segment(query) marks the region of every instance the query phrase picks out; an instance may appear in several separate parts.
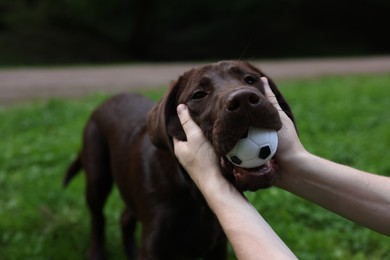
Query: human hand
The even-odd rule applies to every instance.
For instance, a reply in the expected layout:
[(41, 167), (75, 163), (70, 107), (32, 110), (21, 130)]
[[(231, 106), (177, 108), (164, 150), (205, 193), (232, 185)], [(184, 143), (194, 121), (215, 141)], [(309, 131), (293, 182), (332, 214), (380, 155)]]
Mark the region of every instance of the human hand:
[(294, 156), (298, 155), (305, 150), (299, 139), (294, 125), (292, 121), (281, 108), (276, 98), (269, 85), (268, 81), (266, 77), (262, 77), (261, 80), (263, 81), (266, 97), (277, 109), (282, 122), (282, 129), (278, 131), (278, 146), (275, 158), (278, 164), (283, 167), (285, 163), (292, 161)]
[(187, 138), (187, 141), (180, 141), (173, 137), (174, 145), (174, 152), (180, 163), (186, 170), (195, 183), (199, 184), (199, 182), (209, 177), (213, 174), (219, 173), (219, 160), (214, 151), (211, 145), (204, 136), (202, 131), (196, 123), (192, 119), (185, 104), (180, 104), (177, 108), (179, 118)]

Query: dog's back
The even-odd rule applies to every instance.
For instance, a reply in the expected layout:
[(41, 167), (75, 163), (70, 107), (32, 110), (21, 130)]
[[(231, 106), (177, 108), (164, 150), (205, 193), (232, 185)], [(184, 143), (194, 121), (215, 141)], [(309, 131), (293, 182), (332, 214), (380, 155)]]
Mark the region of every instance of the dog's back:
[[(93, 163), (98, 164), (105, 164), (104, 168), (111, 168), (111, 161), (119, 161), (128, 160), (131, 158), (123, 158), (126, 154), (125, 150), (129, 148), (135, 136), (141, 131), (145, 132), (146, 124), (146, 116), (148, 112), (154, 104), (151, 100), (136, 94), (119, 94), (106, 101), (93, 112), (84, 130), (83, 141), (83, 146), (78, 156), (69, 167), (64, 178), (64, 186), (67, 186), (74, 176), (83, 168), (87, 167), (87, 164)], [(88, 158), (92, 154), (96, 154), (95, 158)], [(100, 154), (99, 159), (97, 154)]]

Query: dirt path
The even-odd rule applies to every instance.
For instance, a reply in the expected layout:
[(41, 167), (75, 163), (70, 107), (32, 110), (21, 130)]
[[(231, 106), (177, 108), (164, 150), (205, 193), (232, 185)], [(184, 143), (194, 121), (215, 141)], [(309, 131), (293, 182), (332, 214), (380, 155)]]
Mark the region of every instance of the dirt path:
[[(85, 95), (97, 91), (102, 91), (112, 93), (134, 89), (162, 87), (167, 85), (171, 80), (175, 79), (185, 71), (191, 68), (203, 64), (197, 63), (171, 63), (167, 64), (151, 64), (108, 66), (84, 67), (40, 68), (0, 69), (0, 104), (7, 104), (39, 98), (58, 97), (71, 97)], [(251, 61), (275, 80), (282, 79), (315, 77), (332, 74), (337, 75), (341, 74), (374, 73), (390, 73), (390, 56), (382, 56), (378, 57), (340, 58), (270, 61)]]

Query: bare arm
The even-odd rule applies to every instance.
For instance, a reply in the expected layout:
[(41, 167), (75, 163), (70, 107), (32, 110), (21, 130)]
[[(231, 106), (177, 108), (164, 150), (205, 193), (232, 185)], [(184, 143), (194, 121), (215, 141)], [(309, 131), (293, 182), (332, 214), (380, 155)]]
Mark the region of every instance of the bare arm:
[[(279, 168), (278, 171), (280, 177), (276, 185), (303, 198), (313, 202), (346, 218), (372, 229), (383, 234), (390, 235), (390, 178), (365, 172), (320, 158), (306, 151), (300, 142), (293, 125), (291, 121), (279, 106), (270, 88), (266, 87), (267, 96), (274, 104), (278, 108), (283, 123), (283, 127), (279, 134), (279, 144), (276, 159)], [(268, 86), (265, 78), (262, 78), (266, 84)]]
[(238, 259), (296, 259), (293, 254), (267, 223), (253, 207), (221, 174), (218, 167), (218, 160), (211, 146), (205, 139), (200, 129), (190, 118), (188, 111), (183, 104), (178, 107), (178, 113), (188, 140), (187, 142), (174, 141), (176, 155), (204, 196), (208, 204), (217, 217), (235, 252)]

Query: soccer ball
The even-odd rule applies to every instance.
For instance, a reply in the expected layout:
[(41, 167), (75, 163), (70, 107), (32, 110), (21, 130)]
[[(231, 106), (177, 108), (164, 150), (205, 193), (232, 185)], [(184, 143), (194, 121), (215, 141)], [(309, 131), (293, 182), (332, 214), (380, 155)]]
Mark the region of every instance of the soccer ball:
[(263, 129), (250, 127), (247, 136), (239, 140), (237, 144), (233, 148), (226, 156), (228, 160), (238, 167), (247, 168), (253, 168), (258, 167), (265, 164), (272, 158), (275, 153), (277, 149), (278, 142), (277, 131)]

